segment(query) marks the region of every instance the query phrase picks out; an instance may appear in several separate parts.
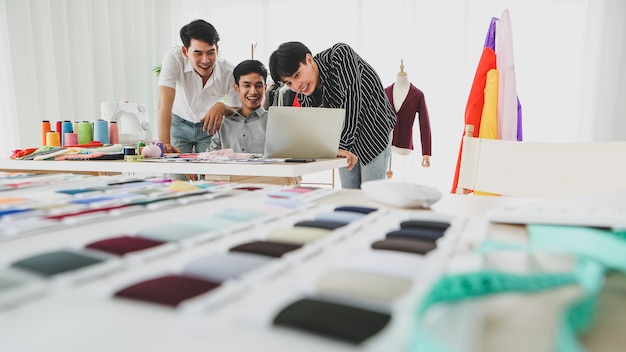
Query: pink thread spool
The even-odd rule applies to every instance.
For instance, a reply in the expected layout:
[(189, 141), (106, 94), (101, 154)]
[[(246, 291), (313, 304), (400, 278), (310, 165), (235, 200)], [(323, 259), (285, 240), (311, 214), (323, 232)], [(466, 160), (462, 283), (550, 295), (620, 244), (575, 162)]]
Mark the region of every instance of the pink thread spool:
[(78, 137), (77, 133), (69, 132), (64, 134), (64, 138), (65, 146), (73, 146), (78, 144)]
[(116, 121), (111, 121), (109, 124), (109, 135), (110, 143), (113, 144), (119, 144), (119, 133), (118, 126)]

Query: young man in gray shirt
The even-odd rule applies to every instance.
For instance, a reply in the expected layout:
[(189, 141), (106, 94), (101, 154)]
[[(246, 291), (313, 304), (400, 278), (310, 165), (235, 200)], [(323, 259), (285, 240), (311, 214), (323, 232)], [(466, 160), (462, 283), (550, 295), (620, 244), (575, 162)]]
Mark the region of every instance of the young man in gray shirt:
[(231, 149), (237, 153), (263, 154), (267, 121), (267, 112), (263, 107), (263, 100), (266, 90), (267, 70), (261, 62), (256, 60), (244, 60), (234, 68), (233, 74), (235, 82), (234, 87), (241, 101), (242, 107), (234, 111), (230, 116), (226, 116), (222, 122), (219, 131), (215, 133), (211, 140), (209, 150)]

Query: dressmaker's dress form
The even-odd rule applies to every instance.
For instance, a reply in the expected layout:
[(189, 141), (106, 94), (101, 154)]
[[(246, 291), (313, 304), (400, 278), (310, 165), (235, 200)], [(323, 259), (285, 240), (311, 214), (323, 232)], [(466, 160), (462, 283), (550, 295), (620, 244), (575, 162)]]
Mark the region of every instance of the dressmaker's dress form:
[(410, 153), (414, 149), (413, 140), (413, 128), (416, 114), (417, 114), (420, 127), (420, 138), (423, 158), (422, 165), (428, 167), (430, 163), (431, 147), (431, 131), (428, 111), (423, 92), (409, 82), (408, 77), (405, 72), (399, 72), (397, 82), (384, 89), (396, 112), (397, 120), (393, 133), (392, 146), (392, 150), (397, 153), (405, 155)]

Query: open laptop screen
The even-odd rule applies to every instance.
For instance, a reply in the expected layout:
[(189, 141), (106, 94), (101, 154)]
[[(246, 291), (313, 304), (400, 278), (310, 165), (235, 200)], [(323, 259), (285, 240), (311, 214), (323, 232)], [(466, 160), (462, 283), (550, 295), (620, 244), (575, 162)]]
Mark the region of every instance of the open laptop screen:
[(345, 109), (280, 106), (271, 106), (268, 110), (268, 115), (264, 153), (265, 158), (313, 158), (317, 159), (336, 158), (339, 146), (339, 142), (345, 116)]

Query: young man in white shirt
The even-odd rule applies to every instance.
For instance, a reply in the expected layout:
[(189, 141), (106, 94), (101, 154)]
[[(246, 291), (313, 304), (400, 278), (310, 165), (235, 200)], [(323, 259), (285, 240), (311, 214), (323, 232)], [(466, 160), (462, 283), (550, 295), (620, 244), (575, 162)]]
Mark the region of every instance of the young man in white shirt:
[(234, 88), (233, 65), (218, 57), (219, 35), (214, 27), (206, 21), (195, 20), (181, 28), (180, 35), (184, 46), (169, 51), (164, 57), (159, 78), (158, 126), (159, 138), (163, 143), (165, 152), (205, 152), (210, 145), (211, 135), (219, 129), (222, 119), (229, 108), (240, 107), (240, 100)]

